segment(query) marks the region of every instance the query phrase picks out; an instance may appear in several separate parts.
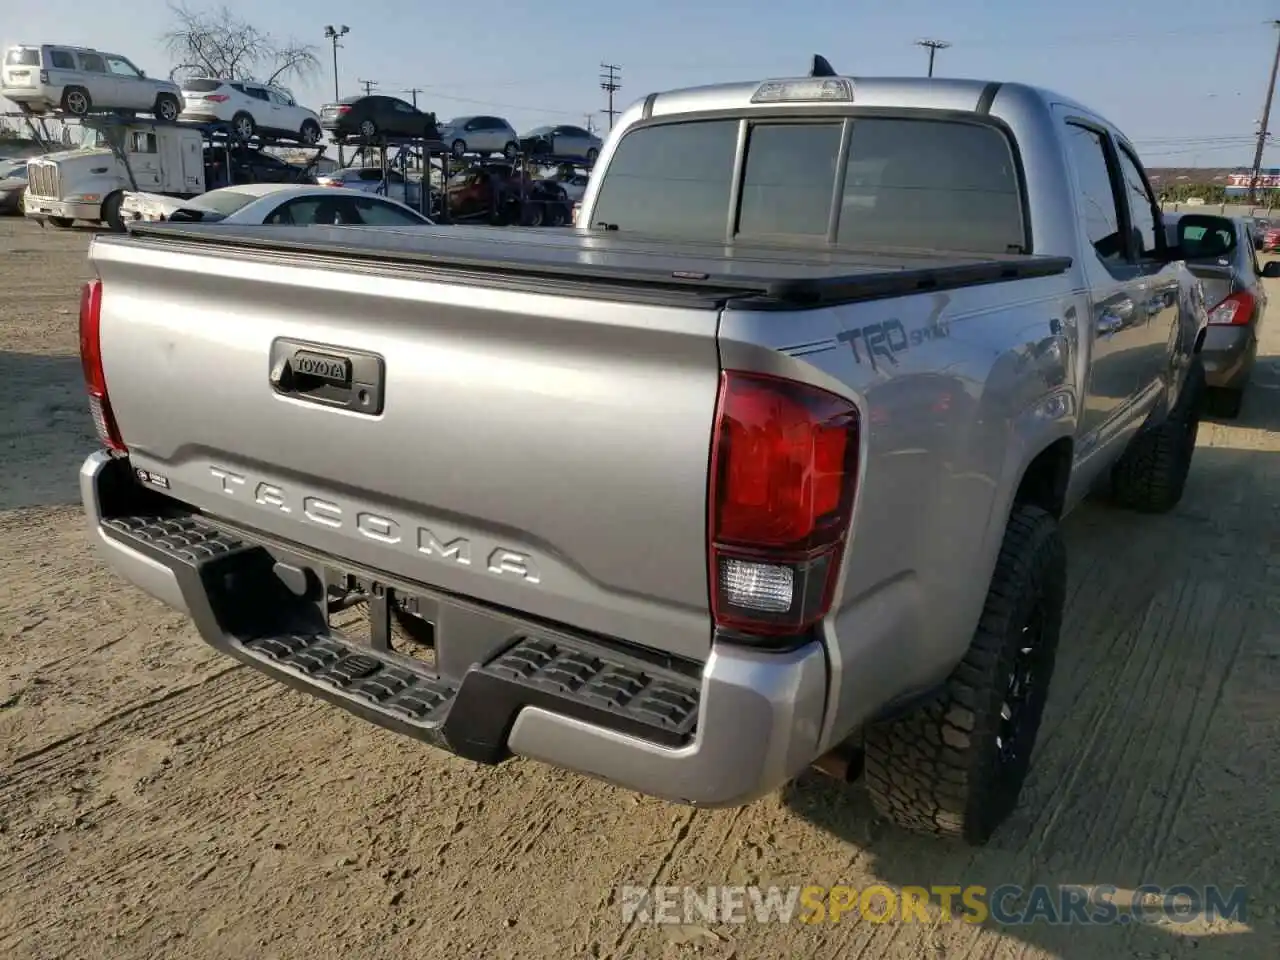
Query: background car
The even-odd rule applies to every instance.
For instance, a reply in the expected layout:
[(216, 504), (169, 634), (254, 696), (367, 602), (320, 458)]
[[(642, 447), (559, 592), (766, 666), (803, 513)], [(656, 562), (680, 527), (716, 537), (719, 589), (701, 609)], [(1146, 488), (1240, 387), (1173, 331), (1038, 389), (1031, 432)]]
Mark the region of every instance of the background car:
[(385, 180), (381, 167), (348, 167), (333, 170), (316, 178), (317, 184), (324, 187), (352, 189), (371, 194), (391, 197), (416, 208), (419, 204), (420, 182), (406, 178), (398, 169), (387, 169)]
[(449, 146), (454, 156), (461, 157), (469, 153), (485, 155), (501, 153), (508, 158), (514, 158), (519, 150), (519, 136), (506, 119), (490, 116), (468, 116), (453, 119), (440, 128), (440, 139)]
[(180, 116), (183, 121), (229, 123), (238, 139), (247, 140), (257, 135), (296, 140), (311, 146), (320, 142), (322, 134), (319, 114), (298, 104), (290, 91), (281, 87), (245, 81), (230, 81), (212, 78), (191, 78), (183, 82), (182, 90), (185, 106)]
[(576, 203), (581, 201), (589, 181), (589, 175), (579, 172), (571, 167), (555, 169), (545, 177), (561, 187), (570, 201)]
[(323, 106), (320, 115), (321, 127), (341, 139), (359, 137), (369, 140), (384, 137), (393, 137), (440, 142), (440, 137), (435, 114), (421, 111), (401, 99), (379, 95), (362, 95), (349, 97)]
[(23, 202), (27, 185), (26, 160), (0, 162), (0, 214), (23, 214)]
[(396, 201), (353, 190), (320, 187), (312, 185), (248, 184), (211, 191), (186, 201), (168, 217), (169, 221), (253, 225), (351, 225), (405, 227), (433, 225), (429, 218)]
[(1266, 313), (1267, 295), (1261, 278), (1280, 278), (1280, 261), (1269, 261), (1264, 268), (1257, 261), (1253, 232), (1244, 219), (1189, 213), (1164, 217), (1170, 243), (1181, 246), (1189, 270), (1200, 279), (1209, 311), (1208, 326), (1201, 351), (1209, 391), (1206, 401), (1209, 413), (1228, 418), (1238, 417), (1257, 353), (1258, 331)]
[(125, 57), (86, 48), (47, 44), (38, 46), (18, 44), (6, 50), (0, 81), (0, 95), (37, 113), (60, 109), (74, 116), (84, 116), (96, 111), (126, 110), (151, 113), (163, 120), (176, 120), (184, 107), (179, 86), (171, 81), (150, 78)]
[(568, 125), (536, 127), (521, 138), (521, 149), (533, 157), (553, 157), (585, 160), (588, 165), (594, 164), (603, 145), (602, 139), (580, 127)]
[(252, 183), (301, 184), (315, 185), (316, 179), (309, 168), (291, 164), (267, 152), (238, 144), (229, 148), (224, 146), (209, 146), (204, 149), (206, 188), (210, 190), (237, 184)]

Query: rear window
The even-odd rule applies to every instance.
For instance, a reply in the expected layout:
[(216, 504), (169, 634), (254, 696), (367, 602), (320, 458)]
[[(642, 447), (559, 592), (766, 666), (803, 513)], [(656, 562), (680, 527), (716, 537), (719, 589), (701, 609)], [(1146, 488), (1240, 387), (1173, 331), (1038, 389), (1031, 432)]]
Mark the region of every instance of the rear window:
[(231, 189), (220, 189), (205, 194), (188, 202), (191, 207), (204, 211), (212, 211), (222, 216), (228, 216), (255, 200), (260, 199), (258, 195), (236, 191)]
[(215, 79), (193, 79), (185, 81), (182, 85), (182, 90), (197, 93), (205, 93), (212, 92), (223, 86), (223, 81)]
[(15, 66), (25, 66), (36, 67), (40, 66), (40, 51), (35, 48), (12, 48), (7, 51), (5, 61), (6, 65)]
[[(1014, 157), (1004, 133), (989, 125), (959, 121), (908, 118), (854, 117), (847, 156), (841, 169), (842, 120), (758, 121), (749, 125), (737, 210), (731, 210), (739, 119), (673, 123), (637, 129), (624, 136), (604, 175), (594, 215), (595, 226), (679, 239), (720, 240), (727, 237), (825, 242), (834, 223), (836, 243), (843, 246), (894, 246), (990, 253), (1021, 251), (1025, 243), (1020, 187)], [(838, 202), (833, 202), (841, 173), (844, 177)]]

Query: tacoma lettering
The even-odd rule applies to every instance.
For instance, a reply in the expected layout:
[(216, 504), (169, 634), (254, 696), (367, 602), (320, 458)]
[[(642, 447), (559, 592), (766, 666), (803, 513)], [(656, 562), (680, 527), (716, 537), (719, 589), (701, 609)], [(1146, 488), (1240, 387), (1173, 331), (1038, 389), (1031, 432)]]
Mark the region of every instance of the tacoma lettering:
[(420, 555), (466, 567), (472, 566), (477, 553), (484, 558), (484, 570), (493, 575), (534, 584), (541, 583), (541, 576), (534, 557), (514, 549), (489, 543), (474, 546), (470, 538), (463, 536), (444, 537), (424, 526), (406, 526), (394, 518), (367, 511), (345, 509), (341, 504), (311, 495), (299, 495), (280, 485), (263, 481), (253, 482), (245, 476), (219, 466), (210, 466), (210, 473), (216, 480), (220, 491), (229, 496), (242, 496), (239, 491), (252, 489), (252, 502), (289, 516), (299, 518), (330, 529), (347, 529), (377, 543), (409, 549)]

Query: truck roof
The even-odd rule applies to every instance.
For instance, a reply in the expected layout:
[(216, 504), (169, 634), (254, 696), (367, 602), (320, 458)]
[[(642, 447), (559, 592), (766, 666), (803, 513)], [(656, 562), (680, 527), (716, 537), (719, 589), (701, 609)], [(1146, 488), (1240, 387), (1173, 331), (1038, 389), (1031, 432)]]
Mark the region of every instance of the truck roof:
[[(645, 118), (733, 110), (791, 107), (800, 110), (847, 107), (978, 112), (987, 112), (997, 97), (1009, 103), (1008, 109), (1017, 109), (1019, 105), (1042, 110), (1059, 103), (1084, 116), (1091, 116), (1111, 127), (1115, 126), (1095, 111), (1068, 97), (1051, 90), (1024, 84), (991, 80), (912, 77), (808, 77), (796, 76), (707, 85), (653, 93), (629, 108), (620, 119), (619, 127)], [(852, 100), (753, 103), (753, 98), (764, 84), (815, 82), (828, 79), (852, 84)]]

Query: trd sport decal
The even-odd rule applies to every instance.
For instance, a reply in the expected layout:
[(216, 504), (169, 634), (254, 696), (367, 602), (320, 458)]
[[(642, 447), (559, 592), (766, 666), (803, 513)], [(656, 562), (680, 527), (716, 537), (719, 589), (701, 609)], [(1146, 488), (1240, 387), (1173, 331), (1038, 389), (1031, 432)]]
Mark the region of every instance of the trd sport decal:
[(941, 320), (908, 332), (897, 318), (882, 322), (870, 324), (839, 334), (836, 340), (849, 344), (856, 362), (862, 364), (864, 354), (874, 370), (878, 368), (877, 358), (895, 367), (899, 362), (898, 355), (931, 341), (946, 338), (950, 333), (949, 324)]

